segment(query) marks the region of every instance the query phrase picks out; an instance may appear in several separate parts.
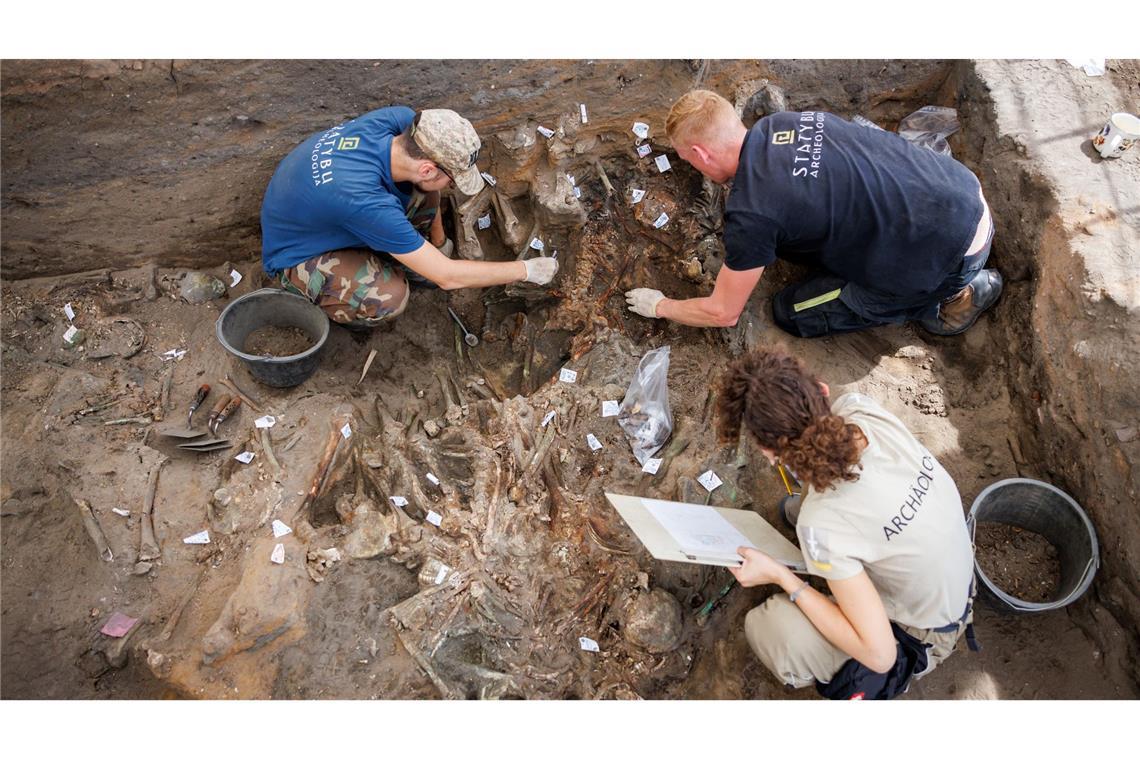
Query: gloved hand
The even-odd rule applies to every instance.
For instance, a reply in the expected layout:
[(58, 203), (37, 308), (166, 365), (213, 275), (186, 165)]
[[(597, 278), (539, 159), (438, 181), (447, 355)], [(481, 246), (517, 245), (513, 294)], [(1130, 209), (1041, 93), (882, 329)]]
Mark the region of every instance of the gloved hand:
[(625, 293), (626, 299), (630, 310), (641, 316), (649, 318), (658, 318), (656, 311), (658, 305), (665, 297), (661, 291), (648, 288), (637, 288)]
[(438, 250), (444, 255), (449, 258), (453, 258), (454, 248), (454, 242), (449, 238), (445, 238), (444, 242), (441, 246), (437, 246)]
[(523, 262), (526, 268), (526, 274), (525, 281), (531, 283), (539, 285), (546, 285), (551, 281), (558, 270), (558, 260), (552, 257), (539, 256), (534, 258), (526, 259)]

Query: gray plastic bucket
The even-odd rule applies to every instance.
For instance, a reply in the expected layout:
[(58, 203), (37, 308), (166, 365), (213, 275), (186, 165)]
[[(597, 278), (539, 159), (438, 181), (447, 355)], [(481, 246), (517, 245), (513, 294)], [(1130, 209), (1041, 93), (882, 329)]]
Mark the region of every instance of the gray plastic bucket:
[(1021, 613), (1039, 612), (1061, 608), (1078, 599), (1090, 586), (1099, 566), (1099, 547), (1094, 527), (1084, 511), (1070, 496), (1050, 484), (1030, 479), (1014, 478), (993, 483), (980, 493), (972, 505), (967, 522), (972, 536), (978, 523), (988, 522), (1005, 524), (1037, 533), (1046, 539), (1057, 549), (1060, 568), (1060, 580), (1056, 597), (1049, 601), (1040, 603), (1021, 600), (1000, 589), (985, 573), (975, 557), (975, 568), (984, 595), (1002, 611)]
[[(311, 376), (319, 364), (321, 354), (329, 333), (329, 321), (323, 311), (304, 297), (274, 288), (263, 288), (237, 298), (222, 311), (216, 323), (216, 334), (220, 343), (228, 352), (242, 360), (256, 380), (274, 387), (290, 387), (300, 384)], [(294, 327), (303, 330), (314, 343), (308, 350), (296, 355), (277, 357), (251, 355), (240, 350), (251, 332), (269, 325), (280, 327)]]

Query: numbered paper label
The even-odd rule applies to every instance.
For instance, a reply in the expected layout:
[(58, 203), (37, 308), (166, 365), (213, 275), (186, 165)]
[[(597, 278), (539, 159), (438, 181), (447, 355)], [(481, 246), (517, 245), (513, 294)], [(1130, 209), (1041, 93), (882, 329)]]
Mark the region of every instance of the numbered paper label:
[(593, 639), (586, 637), (579, 637), (579, 643), (582, 650), (593, 652), (600, 652), (599, 645)]
[(185, 544), (209, 544), (210, 542), (208, 530), (204, 530), (183, 539)]
[(405, 497), (401, 496), (391, 496), (390, 499), (394, 506), (399, 507), (403, 507), (407, 506), (409, 502)]
[(620, 409), (620, 404), (615, 400), (606, 400), (602, 402), (602, 417), (607, 417), (618, 416)]
[(565, 368), (561, 368), (559, 375), (560, 382), (572, 383), (576, 383), (577, 372), (573, 370)]
[(698, 479), (702, 486), (706, 488), (710, 493), (722, 484), (721, 479), (711, 469), (702, 474)]
[(441, 525), (442, 520), (442, 516), (437, 513), (433, 511), (429, 511), (426, 516), (426, 520), (430, 523), (438, 527)]
[(643, 140), (647, 138), (649, 133), (649, 125), (641, 122), (635, 122), (632, 127), (632, 131), (638, 138)]
[(275, 546), (271, 554), (271, 562), (278, 564), (283, 564), (285, 560), (285, 549), (284, 544), (278, 542)]
[(668, 223), (669, 219), (668, 215), (666, 213), (662, 212), (659, 217), (655, 220), (654, 225), (655, 228), (659, 229), (663, 227)]
[(271, 415), (265, 415), (255, 420), (255, 426), (258, 428), (270, 428), (274, 426), (276, 422), (276, 418)]
[(658, 156), (654, 159), (659, 172), (663, 173), (667, 171), (672, 167), (667, 156), (663, 154)]
[(642, 471), (652, 475), (657, 473), (663, 461), (663, 458), (648, 458), (642, 468)]
[(651, 153), (652, 149), (650, 145), (647, 143), (642, 145), (637, 146), (636, 151), (639, 157), (643, 158), (647, 156)]
[(546, 427), (555, 416), (557, 411), (552, 410), (545, 415), (542, 420), (541, 425), (542, 427)]
[(641, 189), (634, 188), (631, 192), (632, 196), (632, 204), (637, 204), (645, 197), (646, 191)]
[(275, 519), (272, 523), (273, 536), (279, 538), (293, 532), (291, 528), (280, 520)]
[(64, 311), (69, 321), (73, 321), (75, 317), (75, 313), (70, 303), (66, 303), (64, 307)]
[(490, 213), (489, 213), (477, 219), (477, 225), (478, 229), (483, 230), (488, 229), (491, 225), (491, 217)]
[(249, 464), (254, 458), (255, 454), (249, 451), (245, 451), (233, 457), (238, 461), (244, 464)]
[(587, 442), (591, 450), (597, 451), (603, 447), (602, 443), (598, 440), (594, 434), (591, 433), (586, 435)]

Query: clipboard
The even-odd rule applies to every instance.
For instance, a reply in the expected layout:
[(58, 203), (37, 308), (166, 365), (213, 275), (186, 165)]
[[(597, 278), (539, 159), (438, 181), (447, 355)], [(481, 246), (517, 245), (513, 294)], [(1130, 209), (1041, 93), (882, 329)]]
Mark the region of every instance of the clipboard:
[[(673, 533), (654, 514), (651, 508), (697, 510), (711, 510), (717, 514), (756, 548), (793, 570), (802, 573), (807, 572), (802, 551), (759, 515), (751, 510), (723, 508), (654, 499), (606, 492), (605, 496), (655, 559), (728, 567), (739, 567), (743, 561), (736, 552), (736, 546), (702, 552), (690, 546), (687, 550)], [(688, 513), (695, 517), (710, 518), (711, 514)]]

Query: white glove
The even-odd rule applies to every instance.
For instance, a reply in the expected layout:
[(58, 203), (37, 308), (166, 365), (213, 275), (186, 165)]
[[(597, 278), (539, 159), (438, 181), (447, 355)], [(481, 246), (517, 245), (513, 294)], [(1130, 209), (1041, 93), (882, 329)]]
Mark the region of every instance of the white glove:
[(438, 250), (444, 255), (449, 258), (453, 258), (454, 248), (454, 242), (449, 238), (445, 238), (445, 242), (440, 246), (438, 246)]
[(630, 310), (639, 315), (648, 318), (658, 318), (656, 311), (658, 305), (665, 297), (661, 291), (648, 288), (637, 288), (626, 292), (626, 300)]
[(526, 259), (523, 262), (526, 268), (526, 274), (525, 281), (531, 283), (539, 285), (546, 285), (552, 280), (558, 270), (558, 260), (552, 257), (539, 256), (534, 258)]

